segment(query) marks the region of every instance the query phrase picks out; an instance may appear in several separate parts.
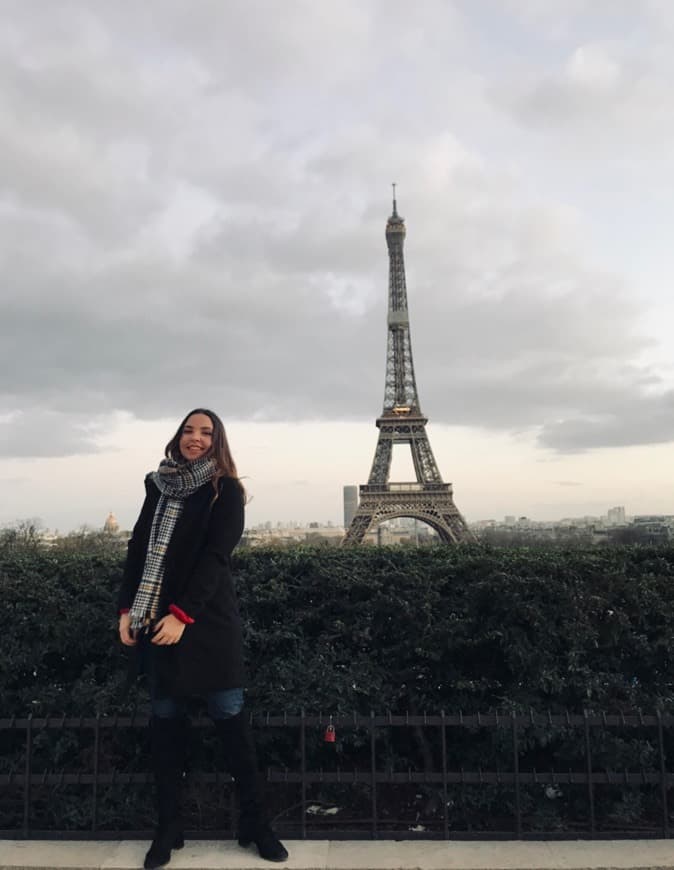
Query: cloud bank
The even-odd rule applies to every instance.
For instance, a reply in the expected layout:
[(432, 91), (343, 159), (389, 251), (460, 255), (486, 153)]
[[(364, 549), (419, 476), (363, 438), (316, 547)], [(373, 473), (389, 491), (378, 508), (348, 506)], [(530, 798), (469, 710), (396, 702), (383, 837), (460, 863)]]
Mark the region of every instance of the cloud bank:
[[(535, 17), (526, 3), (513, 3), (504, 15), (515, 45), (536, 35), (558, 47), (552, 61), (526, 55), (517, 63), (491, 49), (487, 20), (460, 3), (428, 2), (410, 24), (404, 3), (344, 3), (333, 9), (303, 0), (286, 4), (282, 17), (270, 1), (217, 3), (150, 2), (138, 7), (76, 2), (63, 6), (10, 2), (0, 35), (0, 132), (5, 148), (0, 170), (0, 257), (4, 279), (0, 299), (0, 456), (59, 456), (96, 451), (99, 435), (119, 411), (144, 419), (181, 415), (187, 407), (209, 402), (231, 420), (357, 420), (374, 418), (383, 398), (388, 263), (384, 238), (391, 180), (399, 182), (399, 206), (408, 223), (406, 258), (413, 345), (421, 405), (433, 421), (504, 431), (537, 430), (540, 446), (561, 452), (674, 440), (674, 395), (664, 371), (646, 358), (655, 341), (639, 320), (649, 301), (631, 281), (592, 255), (593, 213), (583, 198), (561, 196), (554, 179), (574, 138), (587, 148), (578, 183), (605, 162), (607, 123), (614, 136), (634, 120), (671, 151), (674, 129), (662, 117), (662, 98), (674, 75), (658, 46), (646, 64), (638, 42), (593, 33), (585, 4), (576, 4), (565, 29)], [(610, 152), (611, 178), (619, 179), (620, 160), (643, 159), (650, 144), (633, 135)], [(656, 6), (639, 18), (645, 36), (656, 29)], [(639, 183), (655, 183), (644, 166)]]

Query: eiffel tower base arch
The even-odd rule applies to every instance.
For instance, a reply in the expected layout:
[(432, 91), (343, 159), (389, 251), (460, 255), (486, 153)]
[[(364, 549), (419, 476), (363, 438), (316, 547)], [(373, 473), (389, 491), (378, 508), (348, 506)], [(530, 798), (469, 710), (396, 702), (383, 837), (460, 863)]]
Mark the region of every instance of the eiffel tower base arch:
[(451, 485), (446, 483), (420, 484), (364, 485), (360, 487), (360, 503), (343, 541), (344, 545), (361, 543), (369, 530), (384, 521), (400, 517), (410, 517), (426, 523), (434, 529), (443, 543), (452, 544), (475, 541), (473, 536), (453, 501)]

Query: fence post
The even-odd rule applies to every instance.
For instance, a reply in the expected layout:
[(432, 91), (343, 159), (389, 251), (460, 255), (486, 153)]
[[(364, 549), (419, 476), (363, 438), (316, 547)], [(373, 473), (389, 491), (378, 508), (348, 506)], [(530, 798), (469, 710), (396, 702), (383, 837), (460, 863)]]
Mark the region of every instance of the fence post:
[(306, 722), (305, 709), (301, 708), (300, 733), (301, 767), (301, 836), (304, 841), (307, 835), (306, 828), (306, 793), (307, 789), (306, 776)]
[(517, 717), (516, 710), (511, 711), (513, 754), (513, 765), (514, 773), (515, 795), (516, 821), (516, 834), (518, 839), (521, 839), (522, 835), (521, 804), (519, 764), (518, 732)]
[(592, 778), (592, 763), (590, 739), (590, 734), (589, 715), (586, 708), (583, 712), (584, 720), (585, 742), (586, 766), (590, 812), (590, 828), (591, 838), (595, 839), (595, 817), (594, 794)]
[(97, 826), (98, 792), (99, 765), (100, 751), (100, 711), (96, 715), (94, 730), (94, 759), (92, 799), (92, 832), (96, 832)]
[(668, 812), (668, 799), (667, 776), (665, 760), (664, 741), (662, 717), (662, 712), (659, 707), (656, 712), (657, 719), (660, 771), (663, 817), (663, 834), (664, 838), (669, 838), (670, 834)]
[(443, 708), (441, 712), (441, 741), (442, 763), (442, 781), (443, 803), (443, 831), (445, 840), (449, 839), (448, 801), (447, 764), (446, 726), (445, 719), (445, 712)]
[(370, 717), (370, 743), (371, 765), (371, 794), (372, 816), (372, 835), (373, 839), (378, 839), (377, 808), (376, 764), (376, 746), (375, 723), (375, 713), (371, 710)]
[(32, 725), (33, 713), (28, 714), (26, 728), (26, 753), (24, 775), (23, 837), (28, 840), (30, 827), (30, 809), (31, 787), (32, 765)]

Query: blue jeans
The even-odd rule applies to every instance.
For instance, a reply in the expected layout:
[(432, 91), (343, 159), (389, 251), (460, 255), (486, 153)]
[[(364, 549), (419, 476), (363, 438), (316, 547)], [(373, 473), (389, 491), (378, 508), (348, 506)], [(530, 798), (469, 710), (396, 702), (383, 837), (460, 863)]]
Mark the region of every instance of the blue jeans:
[[(173, 719), (186, 716), (188, 704), (186, 698), (181, 697), (161, 696), (156, 673), (154, 655), (155, 650), (150, 642), (148, 634), (144, 633), (139, 640), (141, 657), (143, 662), (142, 669), (148, 678), (152, 716), (163, 719)], [(212, 719), (217, 720), (232, 718), (241, 712), (244, 703), (243, 688), (216, 690), (205, 694), (209, 714)]]
[[(211, 718), (215, 720), (230, 718), (240, 713), (243, 707), (243, 688), (216, 690), (205, 695), (208, 711)], [(187, 715), (187, 703), (185, 698), (159, 697), (152, 691), (151, 696), (152, 716), (163, 719), (173, 719)]]

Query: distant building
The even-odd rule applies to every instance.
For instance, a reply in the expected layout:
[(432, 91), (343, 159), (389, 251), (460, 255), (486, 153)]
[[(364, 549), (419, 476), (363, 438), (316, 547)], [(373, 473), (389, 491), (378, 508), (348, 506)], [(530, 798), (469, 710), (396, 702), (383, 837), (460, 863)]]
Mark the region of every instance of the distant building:
[(341, 527), (333, 524), (323, 524), (317, 521), (313, 521), (305, 525), (292, 521), (273, 528), (267, 528), (267, 523), (260, 524), (246, 530), (242, 542), (244, 546), (254, 547), (263, 546), (289, 546), (300, 543), (319, 544), (330, 544), (339, 545), (345, 531)]
[(358, 508), (359, 499), (358, 496), (358, 486), (352, 485), (345, 485), (343, 489), (344, 515), (344, 526), (345, 530), (349, 528), (356, 512)]
[(644, 543), (657, 544), (667, 544), (672, 540), (674, 527), (672, 522), (673, 518), (667, 515), (642, 515), (633, 517), (633, 522), (629, 528), (638, 532)]
[(48, 546), (52, 546), (58, 542), (60, 536), (58, 530), (51, 530), (46, 529), (39, 531), (37, 536), (39, 541), (43, 544)]
[(119, 524), (114, 514), (110, 512), (104, 524), (103, 531), (109, 534), (117, 534), (119, 531)]
[(608, 525), (625, 525), (626, 521), (625, 506), (619, 506), (608, 509), (607, 519)]

